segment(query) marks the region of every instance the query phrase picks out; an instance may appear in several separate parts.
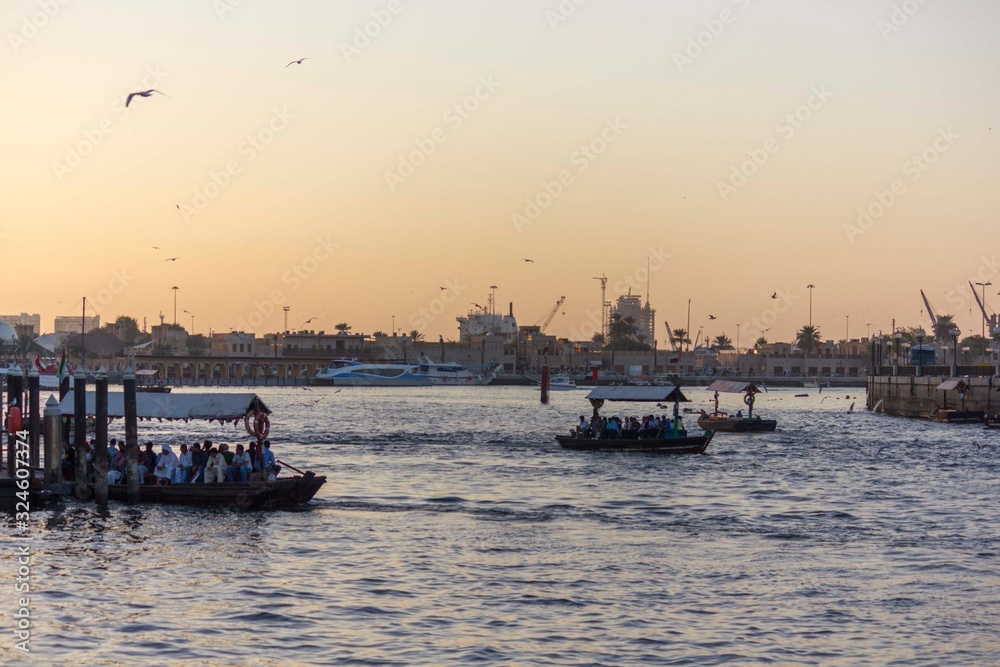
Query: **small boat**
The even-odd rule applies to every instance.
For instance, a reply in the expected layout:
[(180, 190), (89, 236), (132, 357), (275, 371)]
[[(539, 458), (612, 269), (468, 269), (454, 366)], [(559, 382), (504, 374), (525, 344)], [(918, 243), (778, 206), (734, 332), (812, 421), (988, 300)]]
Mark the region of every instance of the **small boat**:
[[(237, 509), (291, 509), (308, 503), (326, 482), (326, 477), (300, 470), (281, 461), (282, 473), (287, 469), (299, 474), (275, 476), (260, 472), (251, 473), (249, 482), (186, 483), (165, 485), (139, 484), (139, 502), (149, 503)], [(186, 393), (157, 396), (136, 394), (136, 411), (138, 420), (205, 420), (223, 423), (243, 423), (247, 432), (256, 439), (258, 448), (269, 433), (271, 411), (255, 393)], [(124, 393), (108, 393), (108, 420), (124, 418)], [(128, 484), (108, 484), (108, 499), (125, 502), (128, 495)], [(70, 391), (59, 405), (63, 416), (72, 418), (75, 409), (74, 392)], [(95, 395), (89, 392), (86, 398), (87, 415), (95, 413)], [(91, 482), (88, 494), (93, 491)]]
[(932, 421), (942, 423), (962, 424), (981, 423), (985, 420), (983, 411), (974, 411), (951, 409), (937, 408), (927, 416)]
[(136, 391), (148, 393), (171, 393), (171, 388), (159, 381), (155, 377), (158, 373), (158, 369), (144, 369), (135, 371), (136, 381)]
[[(574, 380), (567, 375), (562, 374), (551, 377), (549, 383), (549, 388), (551, 391), (574, 390), (579, 389)], [(541, 388), (541, 382), (539, 381), (538, 387)]]
[[(776, 430), (777, 421), (772, 419), (762, 419), (758, 416), (753, 416), (753, 407), (756, 399), (755, 395), (761, 392), (755, 384), (737, 381), (717, 380), (708, 387), (708, 391), (714, 391), (715, 410), (711, 413), (703, 412), (698, 421), (699, 427), (712, 431), (744, 433), (749, 432), (772, 432)], [(719, 392), (732, 393), (744, 393), (743, 399), (748, 409), (747, 417), (743, 417), (741, 412), (734, 416), (719, 409)]]
[(705, 452), (714, 434), (711, 430), (695, 435), (689, 435), (682, 422), (679, 407), (679, 402), (690, 402), (676, 386), (656, 387), (615, 386), (611, 387), (597, 387), (586, 396), (593, 407), (593, 416), (599, 416), (599, 411), (606, 401), (655, 403), (674, 402), (674, 417), (672, 429), (663, 429), (653, 437), (627, 437), (607, 438), (593, 437), (578, 430), (571, 431), (569, 435), (557, 435), (556, 439), (562, 448), (570, 450), (612, 452), (640, 452), (670, 454), (700, 454)]

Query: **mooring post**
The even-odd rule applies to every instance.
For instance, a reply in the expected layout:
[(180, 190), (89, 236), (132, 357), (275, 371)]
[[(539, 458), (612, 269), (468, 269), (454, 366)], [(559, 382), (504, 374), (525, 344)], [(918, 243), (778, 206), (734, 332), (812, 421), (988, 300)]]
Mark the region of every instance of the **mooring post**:
[[(131, 365), (129, 365), (123, 378), (125, 433), (125, 438), (127, 469), (127, 502), (136, 504), (139, 500), (140, 486), (138, 463), (137, 399), (135, 374)], [(150, 475), (153, 470), (149, 470)]]
[(44, 409), (44, 444), (45, 448), (44, 477), (46, 484), (56, 484), (62, 481), (61, 471), (62, 449), (62, 412), (58, 400), (51, 394)]
[(78, 499), (85, 500), (89, 496), (87, 485), (87, 463), (86, 456), (87, 452), (86, 413), (86, 387), (87, 383), (84, 368), (78, 367), (74, 375), (73, 385), (74, 401), (74, 413), (73, 442), (76, 464), (74, 493)]
[(542, 366), (541, 373), (541, 404), (548, 404), (549, 400), (549, 368), (547, 364)]
[(7, 411), (6, 415), (7, 445), (7, 468), (8, 474), (13, 475), (15, 470), (15, 460), (17, 431), (21, 430), (21, 416), (24, 408), (22, 399), (23, 389), (23, 371), (16, 363), (8, 369), (7, 382)]
[(96, 441), (94, 451), (95, 487), (95, 499), (98, 506), (106, 507), (108, 503), (108, 381), (106, 369), (102, 367), (98, 372), (95, 383), (95, 437)]
[[(63, 366), (63, 374), (59, 381), (59, 402), (61, 403), (69, 393), (70, 385), (70, 372)], [(60, 432), (63, 439), (63, 444), (69, 445), (69, 440), (70, 426), (68, 417), (63, 417), (63, 421), (61, 427)]]
[(29, 465), (36, 468), (40, 466), (40, 378), (37, 368), (33, 366), (29, 373), (28, 387), (29, 423)]

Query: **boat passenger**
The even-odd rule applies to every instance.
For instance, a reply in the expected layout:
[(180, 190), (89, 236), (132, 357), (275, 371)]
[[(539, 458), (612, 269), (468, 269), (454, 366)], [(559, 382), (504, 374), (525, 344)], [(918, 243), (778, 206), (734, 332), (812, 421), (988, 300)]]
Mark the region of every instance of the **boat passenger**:
[(251, 469), (251, 461), (248, 453), (244, 452), (244, 445), (238, 444), (231, 463), (227, 468), (226, 475), (227, 481), (235, 481), (235, 476), (239, 474), (241, 482), (247, 482), (248, 474)]
[(281, 466), (276, 464), (276, 458), (271, 449), (271, 444), (269, 440), (265, 440), (263, 444), (263, 458), (266, 472), (276, 477), (281, 472)]
[(743, 415), (742, 410), (738, 410), (736, 414), (736, 418), (738, 419), (742, 419), (743, 417)]
[(191, 482), (196, 483), (203, 482), (204, 478), (205, 467), (207, 462), (209, 449), (211, 448), (211, 441), (206, 439), (204, 449), (200, 443), (194, 443), (192, 450), (192, 471)]
[(193, 465), (193, 460), (192, 453), (188, 448), (186, 444), (182, 443), (180, 447), (180, 453), (178, 457), (178, 463), (177, 467), (174, 471), (171, 481), (178, 484), (185, 483), (189, 481)]
[(168, 485), (173, 477), (174, 472), (179, 465), (179, 461), (177, 455), (173, 453), (169, 445), (163, 444), (161, 454), (158, 458), (154, 473), (157, 485)]
[(209, 451), (205, 466), (204, 479), (205, 483), (220, 482), (225, 481), (227, 468), (224, 458), (217, 448), (211, 447)]
[(579, 423), (577, 426), (577, 437), (587, 437), (589, 434), (589, 425), (585, 417), (581, 415)]
[(252, 439), (248, 444), (245, 450), (249, 455), (251, 463), (251, 468), (254, 472), (260, 471), (260, 463), (257, 459), (257, 447), (256, 449), (257, 441)]
[(67, 446), (64, 453), (64, 457), (61, 464), (63, 479), (71, 481), (75, 479), (75, 474), (76, 448), (73, 446)]
[(608, 419), (606, 430), (609, 438), (612, 439), (618, 439), (620, 432), (620, 428), (617, 420), (617, 416), (612, 418)]
[(233, 457), (233, 452), (231, 452), (227, 443), (222, 443), (219, 447), (219, 452), (221, 456), (225, 459), (227, 467), (231, 464)]
[[(127, 470), (127, 457), (124, 444), (123, 442), (121, 449), (118, 450), (112, 463), (113, 469), (120, 473), (119, 482), (125, 479), (125, 477)], [(110, 476), (109, 478), (109, 484), (110, 482)]]
[(137, 454), (139, 481), (140, 485), (145, 484), (145, 476), (149, 472), (151, 464), (146, 450), (139, 450)]

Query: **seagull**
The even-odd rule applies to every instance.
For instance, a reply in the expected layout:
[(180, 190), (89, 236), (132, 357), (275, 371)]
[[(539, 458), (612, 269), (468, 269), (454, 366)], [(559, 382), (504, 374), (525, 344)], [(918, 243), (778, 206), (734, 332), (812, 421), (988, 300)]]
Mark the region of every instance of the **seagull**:
[(286, 68), (290, 67), (293, 64), (297, 64), (301, 65), (305, 59), (311, 59), (313, 58), (306, 57), (298, 60), (294, 60), (287, 64)]
[(849, 414), (852, 414), (854, 410), (855, 403), (853, 401), (848, 411)]
[(716, 316), (710, 314), (708, 316), (710, 320), (714, 320), (717, 319)]
[(444, 287), (440, 287), (438, 288), (442, 291), (444, 291), (448, 288)]
[(178, 257), (172, 257), (174, 258), (170, 258), (163, 260), (166, 262), (170, 262), (175, 261), (180, 258)]
[(521, 260), (527, 263), (534, 263), (534, 260), (525, 258), (525, 259)]
[(773, 299), (777, 299), (777, 294), (778, 293), (774, 292), (771, 297)]
[(128, 107), (132, 99), (136, 96), (140, 96), (146, 98), (150, 97), (154, 93), (158, 93), (165, 96), (169, 97), (160, 91), (153, 89), (148, 89), (150, 90), (133, 92), (128, 95), (126, 101), (126, 108)]
[(160, 247), (156, 246), (152, 246), (152, 249), (158, 250), (161, 249)]

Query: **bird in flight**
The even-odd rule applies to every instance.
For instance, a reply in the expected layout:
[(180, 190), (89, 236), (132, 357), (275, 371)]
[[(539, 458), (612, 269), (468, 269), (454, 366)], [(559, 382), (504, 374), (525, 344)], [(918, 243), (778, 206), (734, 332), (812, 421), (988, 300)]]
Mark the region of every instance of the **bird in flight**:
[(527, 263), (534, 263), (534, 260), (525, 258), (525, 259), (521, 260)]
[(152, 246), (153, 249), (157, 250), (161, 249), (160, 247), (156, 246)]
[(171, 262), (175, 261), (179, 259), (179, 257), (174, 257), (163, 260), (166, 262)]
[(773, 299), (777, 299), (777, 294), (778, 293), (774, 292), (771, 297)]
[(160, 91), (153, 89), (148, 89), (150, 90), (133, 92), (129, 94), (126, 100), (126, 108), (128, 107), (131, 101), (134, 97), (138, 96), (146, 98), (150, 97), (154, 93), (158, 93), (165, 96), (169, 97)]
[(714, 320), (717, 319), (716, 316), (710, 314), (708, 316), (710, 320)]
[(307, 58), (303, 58), (296, 60), (292, 61), (286, 65), (286, 68), (290, 67), (293, 64), (297, 64), (301, 65), (305, 59), (313, 59), (311, 58), (305, 57)]

